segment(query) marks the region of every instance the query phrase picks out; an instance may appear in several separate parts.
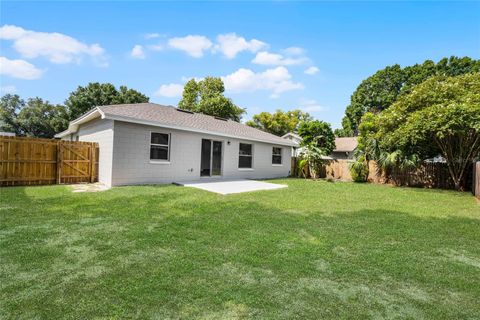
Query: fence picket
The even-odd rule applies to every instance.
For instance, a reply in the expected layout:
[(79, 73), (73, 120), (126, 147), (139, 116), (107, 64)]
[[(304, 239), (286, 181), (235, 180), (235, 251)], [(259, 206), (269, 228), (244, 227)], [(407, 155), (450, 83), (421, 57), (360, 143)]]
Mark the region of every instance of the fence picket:
[(97, 181), (97, 171), (90, 168), (96, 168), (98, 164), (97, 162), (98, 144), (90, 142), (75, 142), (57, 140), (33, 138), (0, 136), (0, 186), (32, 185), (91, 182)]
[[(433, 188), (448, 189), (454, 189), (454, 184), (451, 178), (446, 163), (433, 162), (423, 163), (419, 168), (411, 170), (402, 170), (394, 168), (385, 172), (379, 169), (375, 161), (369, 161), (369, 172), (368, 181), (375, 183), (384, 183), (405, 186)], [(321, 178), (329, 178), (347, 181), (353, 181), (350, 172), (349, 165), (353, 160), (338, 159), (329, 161), (323, 166), (319, 170)], [(465, 190), (475, 189), (478, 197), (480, 198), (480, 162), (476, 162), (476, 176), (474, 176), (472, 168), (468, 168), (462, 185)], [(294, 165), (298, 160), (292, 156), (292, 168), (291, 172), (294, 173)]]
[(474, 173), (472, 187), (474, 195), (479, 199), (480, 199), (480, 161), (479, 161), (474, 164)]

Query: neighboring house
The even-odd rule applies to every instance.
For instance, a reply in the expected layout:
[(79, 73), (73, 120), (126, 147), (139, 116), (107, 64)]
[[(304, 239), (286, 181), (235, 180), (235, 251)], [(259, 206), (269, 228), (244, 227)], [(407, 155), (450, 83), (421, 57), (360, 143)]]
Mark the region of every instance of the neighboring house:
[[(324, 156), (323, 159), (327, 160), (340, 159), (352, 159), (354, 158), (353, 154), (358, 145), (357, 137), (343, 137), (339, 138), (335, 138), (335, 148), (332, 153), (328, 156)], [(281, 137), (283, 138), (292, 141), (300, 145), (302, 138), (298, 135), (294, 133), (290, 132)], [(302, 148), (294, 148), (292, 156), (299, 156), (301, 152)]]
[(438, 156), (424, 160), (425, 162), (430, 163), (446, 163), (447, 161), (443, 156), (439, 155)]
[[(290, 132), (282, 136), (283, 139), (286, 139), (292, 141), (298, 145), (300, 145), (300, 144), (303, 139), (298, 135), (292, 132)], [(293, 147), (292, 150), (292, 156), (299, 156), (302, 150), (302, 148), (298, 147)]]
[(0, 136), (15, 136), (17, 135), (13, 132), (0, 132)]
[(341, 137), (339, 138), (335, 138), (335, 148), (330, 156), (334, 159), (354, 159), (354, 152), (358, 145), (357, 137)]
[(290, 172), (291, 148), (297, 146), (296, 143), (234, 121), (224, 119), (151, 103), (98, 106), (70, 123), (67, 130), (56, 135), (56, 137), (67, 140), (99, 142), (99, 181), (108, 186), (139, 184), (168, 183), (206, 178), (271, 178), (288, 176)]

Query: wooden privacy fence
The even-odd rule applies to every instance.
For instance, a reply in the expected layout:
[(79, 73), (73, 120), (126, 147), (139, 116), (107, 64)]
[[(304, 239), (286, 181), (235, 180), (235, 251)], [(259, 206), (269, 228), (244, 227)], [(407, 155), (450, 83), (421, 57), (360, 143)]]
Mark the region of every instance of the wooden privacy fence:
[(89, 142), (69, 141), (33, 138), (0, 136), (0, 186), (34, 185), (94, 182), (98, 181), (98, 155), (99, 149), (97, 143)]
[[(402, 186), (422, 187), (431, 188), (454, 189), (454, 184), (451, 178), (446, 163), (441, 163), (425, 162), (417, 168), (412, 170), (401, 170), (396, 168), (385, 171), (379, 170), (375, 161), (369, 161), (369, 169), (368, 182), (384, 184), (392, 184)], [(328, 178), (337, 180), (352, 181), (349, 167), (353, 160), (338, 159), (326, 161), (324, 165), (319, 168), (319, 176), (322, 178)], [(477, 161), (476, 168), (476, 181), (471, 166), (467, 167), (467, 171), (462, 183), (464, 190), (476, 189), (478, 194), (480, 194), (480, 165)], [(298, 169), (293, 170), (299, 160), (293, 157), (292, 160), (292, 175), (298, 173)]]
[(480, 161), (479, 161), (474, 164), (473, 180), (472, 187), (472, 191), (475, 196), (479, 199), (480, 199)]
[(291, 159), (291, 166), (290, 175), (294, 177), (299, 176), (298, 163), (297, 157), (292, 156)]

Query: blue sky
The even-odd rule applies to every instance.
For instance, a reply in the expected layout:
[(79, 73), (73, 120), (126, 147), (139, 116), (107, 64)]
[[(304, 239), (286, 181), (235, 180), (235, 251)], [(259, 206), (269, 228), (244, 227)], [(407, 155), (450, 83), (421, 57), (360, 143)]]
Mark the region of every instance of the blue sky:
[(96, 81), (125, 85), (147, 94), (153, 102), (176, 105), (179, 100), (178, 95), (184, 82), (191, 77), (222, 76), (227, 88), (226, 94), (238, 105), (247, 109), (246, 119), (259, 112), (299, 108), (309, 112), (316, 118), (327, 121), (338, 127), (351, 94), (359, 83), (377, 70), (396, 63), (404, 66), (453, 55), (480, 58), (480, 2), (244, 2), (224, 3), (220, 2), (192, 3), (157, 2), (2, 2), (0, 14), (1, 84), (2, 93), (14, 92), (25, 98), (37, 96), (47, 99), (54, 103), (61, 103), (77, 86)]

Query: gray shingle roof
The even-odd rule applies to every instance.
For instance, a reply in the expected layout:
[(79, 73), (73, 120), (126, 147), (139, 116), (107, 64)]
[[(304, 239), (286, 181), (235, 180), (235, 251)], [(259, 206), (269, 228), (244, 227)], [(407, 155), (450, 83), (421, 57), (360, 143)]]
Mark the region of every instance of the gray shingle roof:
[(335, 152), (350, 152), (354, 150), (355, 150), (358, 145), (357, 137), (343, 137), (339, 138), (335, 138)]
[(141, 103), (137, 104), (127, 104), (117, 105), (99, 106), (100, 111), (104, 113), (106, 118), (116, 118), (119, 120), (135, 122), (144, 121), (152, 125), (178, 127), (184, 130), (200, 131), (214, 134), (223, 135), (251, 140), (263, 141), (283, 145), (296, 145), (290, 141), (234, 121), (230, 120), (222, 120), (204, 114), (183, 112), (172, 106), (167, 106), (151, 103)]

